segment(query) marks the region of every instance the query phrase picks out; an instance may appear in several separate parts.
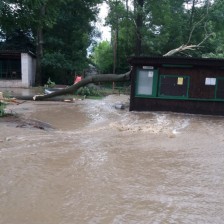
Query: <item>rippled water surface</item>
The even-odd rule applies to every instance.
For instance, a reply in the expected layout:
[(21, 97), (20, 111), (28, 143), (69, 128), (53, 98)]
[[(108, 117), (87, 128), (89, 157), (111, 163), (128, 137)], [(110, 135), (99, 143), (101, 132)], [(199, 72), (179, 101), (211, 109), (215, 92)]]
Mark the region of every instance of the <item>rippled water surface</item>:
[(113, 105), (118, 102), (128, 103), (128, 96), (108, 96), (102, 100), (92, 100), (76, 101), (70, 104), (61, 102), (26, 102), (22, 104), (11, 106), (12, 113), (23, 114), (26, 118), (40, 120), (47, 123), (54, 128), (48, 130), (26, 127), (17, 127), (12, 123), (0, 122), (0, 224), (56, 224), (103, 223), (124, 224), (166, 223), (224, 223), (224, 152), (223, 117), (218, 117), (154, 112), (140, 113), (123, 110), (116, 110)]

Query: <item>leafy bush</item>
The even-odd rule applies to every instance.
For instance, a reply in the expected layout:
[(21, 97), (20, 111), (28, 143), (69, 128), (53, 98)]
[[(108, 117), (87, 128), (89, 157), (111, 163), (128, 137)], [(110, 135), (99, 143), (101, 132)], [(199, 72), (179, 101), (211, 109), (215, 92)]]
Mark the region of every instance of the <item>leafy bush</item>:
[(6, 107), (5, 103), (1, 102), (0, 103), (0, 117), (1, 117), (5, 114), (4, 111), (5, 107)]
[(86, 87), (82, 87), (77, 90), (77, 95), (86, 96), (100, 96), (104, 95), (99, 91), (99, 89), (92, 87), (88, 87), (84, 86)]
[(52, 88), (56, 85), (55, 82), (51, 81), (51, 79), (49, 77), (48, 80), (46, 84), (45, 83), (45, 87), (49, 87)]

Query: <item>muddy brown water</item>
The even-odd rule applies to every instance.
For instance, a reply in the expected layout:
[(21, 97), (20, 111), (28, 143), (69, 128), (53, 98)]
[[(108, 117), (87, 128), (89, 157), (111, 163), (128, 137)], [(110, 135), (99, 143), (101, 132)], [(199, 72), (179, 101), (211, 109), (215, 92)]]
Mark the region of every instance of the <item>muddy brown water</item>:
[(223, 117), (219, 117), (165, 113), (137, 113), (126, 110), (116, 110), (113, 105), (117, 102), (128, 102), (128, 97), (123, 95), (117, 96), (113, 95), (101, 100), (91, 100), (77, 101), (73, 103), (53, 102), (25, 102), (19, 105), (10, 105), (7, 109), (16, 114), (22, 114), (26, 118), (40, 120), (51, 125), (54, 129), (45, 130), (17, 127), (12, 123), (0, 122), (0, 224), (72, 224), (76, 223), (103, 224), (111, 223), (115, 224), (128, 223), (134, 224), (157, 223), (224, 223), (224, 154)]

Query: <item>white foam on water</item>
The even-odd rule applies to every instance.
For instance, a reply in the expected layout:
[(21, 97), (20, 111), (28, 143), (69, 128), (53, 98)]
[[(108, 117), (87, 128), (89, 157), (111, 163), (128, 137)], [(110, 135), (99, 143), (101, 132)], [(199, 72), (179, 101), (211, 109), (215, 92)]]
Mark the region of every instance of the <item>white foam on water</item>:
[(189, 126), (190, 122), (190, 119), (182, 119), (177, 121), (173, 130), (172, 133), (176, 135), (176, 134), (180, 134), (182, 130)]

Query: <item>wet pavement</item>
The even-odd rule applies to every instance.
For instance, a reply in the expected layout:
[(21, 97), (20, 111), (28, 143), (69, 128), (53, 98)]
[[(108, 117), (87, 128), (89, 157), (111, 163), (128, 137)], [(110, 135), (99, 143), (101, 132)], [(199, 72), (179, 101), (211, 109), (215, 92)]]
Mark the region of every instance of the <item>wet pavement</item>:
[(41, 87), (35, 87), (31, 88), (0, 88), (0, 92), (3, 92), (6, 98), (7, 97), (28, 96), (33, 96), (37, 94), (43, 94), (43, 88)]
[(100, 100), (78, 100), (73, 103), (57, 102), (36, 102), (28, 101), (18, 105), (9, 105), (8, 110), (18, 115), (22, 115), (24, 119), (32, 119), (47, 123), (52, 129), (44, 130), (27, 127), (18, 127), (8, 122), (0, 122), (0, 224), (36, 224), (111, 223), (115, 224), (126, 223), (136, 224), (161, 223), (224, 223), (224, 152), (223, 117), (193, 115), (158, 112), (138, 113), (115, 109), (114, 105), (120, 102), (128, 104), (128, 96), (120, 95), (113, 95)]

